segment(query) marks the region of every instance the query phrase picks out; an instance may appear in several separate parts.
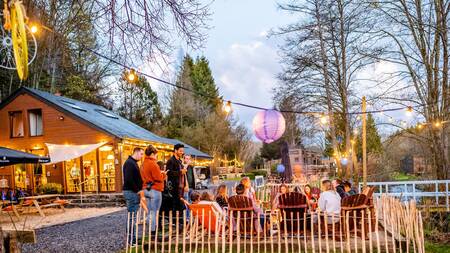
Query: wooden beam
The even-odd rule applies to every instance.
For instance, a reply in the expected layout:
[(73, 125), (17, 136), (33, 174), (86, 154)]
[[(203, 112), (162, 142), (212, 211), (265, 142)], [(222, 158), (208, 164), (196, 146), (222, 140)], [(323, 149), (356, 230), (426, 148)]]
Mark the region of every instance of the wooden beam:
[(363, 162), (362, 160), (363, 174), (363, 186), (366, 187), (367, 185), (367, 166), (366, 147), (366, 100), (365, 96), (363, 96), (362, 101), (362, 156)]
[(21, 243), (36, 243), (36, 238), (35, 231), (33, 230), (2, 230), (4, 238), (17, 238), (17, 241)]

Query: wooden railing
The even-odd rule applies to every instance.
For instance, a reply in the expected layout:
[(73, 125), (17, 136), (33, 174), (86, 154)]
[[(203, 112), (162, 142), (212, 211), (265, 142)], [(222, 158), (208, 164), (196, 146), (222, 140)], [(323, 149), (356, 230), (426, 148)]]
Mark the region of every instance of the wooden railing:
[[(213, 253), (252, 252), (347, 252), (411, 252), (424, 253), (424, 239), (421, 213), (416, 207), (414, 200), (405, 203), (394, 197), (382, 196), (375, 204), (374, 208), (367, 207), (363, 210), (349, 210), (336, 214), (300, 212), (292, 213), (287, 217), (286, 213), (270, 212), (260, 217), (248, 214), (248, 212), (230, 211), (223, 214), (212, 212), (191, 212), (189, 220), (186, 211), (181, 212), (157, 213), (157, 221), (141, 219), (148, 214), (142, 212), (128, 213), (128, 222), (126, 252), (190, 252)], [(139, 239), (137, 244), (131, 244), (128, 239), (133, 235), (137, 235)], [(149, 229), (154, 222), (156, 226), (156, 230), (153, 235)]]
[[(368, 182), (367, 185), (370, 186), (375, 187), (374, 196), (379, 196), (384, 194), (401, 198), (403, 200), (407, 200), (414, 199), (419, 207), (430, 206), (444, 208), (448, 211), (450, 211), (450, 180), (427, 180), (423, 181), (403, 181), (381, 182)], [(360, 188), (363, 186), (360, 183)]]

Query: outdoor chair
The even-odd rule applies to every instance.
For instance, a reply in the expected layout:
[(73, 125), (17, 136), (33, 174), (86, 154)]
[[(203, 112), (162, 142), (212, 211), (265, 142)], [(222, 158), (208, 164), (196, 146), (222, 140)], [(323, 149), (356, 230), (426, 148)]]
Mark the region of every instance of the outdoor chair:
[(304, 233), (305, 228), (303, 220), (304, 216), (308, 209), (308, 203), (307, 198), (304, 194), (297, 192), (289, 192), (278, 196), (278, 207), (280, 211), (281, 220), (280, 225), (280, 229), (281, 233)]
[[(344, 235), (347, 235), (348, 231), (352, 236), (356, 230), (357, 235), (362, 236), (362, 232), (363, 232), (361, 227), (364, 226), (364, 235), (366, 239), (368, 239), (367, 234), (368, 236), (369, 225), (368, 227), (367, 211), (369, 210), (368, 199), (366, 195), (362, 194), (358, 194), (354, 195), (348, 196), (342, 199), (341, 204), (341, 215), (343, 220), (342, 222), (344, 229)], [(348, 222), (346, 221), (348, 216)], [(356, 227), (354, 226), (356, 222)]]
[(242, 235), (258, 234), (260, 230), (260, 223), (258, 215), (255, 212), (254, 207), (252, 201), (249, 197), (238, 195), (229, 197), (228, 201), (229, 209), (228, 207), (229, 213), (229, 220), (232, 216), (232, 221), (234, 225), (235, 231), (239, 226), (239, 233)]
[[(223, 228), (226, 224), (225, 220), (224, 213), (218, 212), (214, 207), (212, 202), (209, 204), (204, 203), (200, 204), (190, 204), (188, 207), (192, 216), (196, 218), (193, 221), (193, 229), (198, 229), (201, 230), (201, 225), (207, 232), (209, 231), (212, 233), (221, 233)], [(199, 226), (200, 227), (196, 227), (197, 221)], [(191, 233), (196, 231), (194, 230)]]
[(373, 194), (375, 189), (375, 187), (368, 186), (363, 189), (362, 194), (366, 195), (367, 199), (367, 204), (370, 211), (371, 216), (372, 230), (371, 232), (374, 232), (376, 227), (376, 216), (375, 218), (376, 213), (375, 211)]

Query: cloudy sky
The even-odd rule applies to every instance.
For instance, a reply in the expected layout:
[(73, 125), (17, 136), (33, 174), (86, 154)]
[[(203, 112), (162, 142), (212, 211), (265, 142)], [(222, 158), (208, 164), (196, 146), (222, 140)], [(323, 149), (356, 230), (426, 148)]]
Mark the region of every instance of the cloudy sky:
[[(177, 63), (186, 52), (194, 57), (205, 55), (210, 62), (211, 69), (220, 93), (226, 99), (267, 108), (272, 107), (272, 89), (278, 81), (276, 76), (281, 70), (278, 47), (282, 42), (281, 38), (267, 37), (269, 31), (296, 21), (299, 17), (278, 9), (276, 0), (217, 0), (211, 3), (210, 0), (204, 0), (209, 4), (212, 14), (208, 24), (212, 27), (208, 32), (208, 40), (202, 49), (193, 51), (181, 43), (170, 61), (174, 63), (169, 65), (164, 75), (154, 68), (150, 73), (174, 80)], [(396, 70), (394, 65), (384, 62), (380, 62), (363, 70), (359, 77), (367, 79), (387, 75)], [(253, 116), (258, 110), (234, 106), (234, 115), (250, 129)], [(372, 89), (374, 83), (361, 83), (358, 96), (368, 95), (377, 91), (378, 87)], [(389, 122), (389, 117), (377, 115), (378, 123)], [(389, 114), (397, 119), (403, 120), (402, 112), (395, 112)], [(396, 129), (380, 125), (381, 130), (386, 134)], [(153, 81), (152, 86), (159, 91), (164, 90), (164, 86)], [(373, 109), (369, 103), (368, 110), (381, 109), (377, 106)]]
[[(268, 0), (216, 0), (210, 4), (212, 15), (208, 24), (212, 27), (208, 32), (208, 39), (203, 49), (193, 51), (181, 43), (178, 51), (174, 53), (174, 59), (180, 58), (182, 54), (187, 52), (194, 57), (204, 55), (210, 62), (211, 69), (220, 93), (225, 99), (269, 108), (273, 106), (271, 91), (277, 81), (276, 76), (280, 70), (278, 51), (276, 38), (266, 38), (269, 30), (289, 23), (294, 21), (294, 17), (277, 9), (276, 1)], [(251, 128), (252, 119), (258, 110), (234, 106), (234, 115)], [(173, 79), (175, 66), (167, 66)], [(156, 89), (160, 91), (161, 87), (155, 83)]]

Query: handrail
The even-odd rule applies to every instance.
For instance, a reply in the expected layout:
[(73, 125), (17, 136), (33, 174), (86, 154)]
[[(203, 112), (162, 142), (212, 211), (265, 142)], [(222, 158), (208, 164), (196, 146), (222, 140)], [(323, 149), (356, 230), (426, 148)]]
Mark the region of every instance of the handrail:
[[(95, 180), (101, 175), (95, 175), (97, 176), (93, 177), (87, 179), (82, 182), (81, 181), (78, 185), (80, 190), (80, 202), (82, 205), (83, 201), (83, 189), (82, 185), (83, 185), (91, 180)], [(96, 188), (97, 196), (98, 194), (98, 186), (99, 188), (98, 184)]]
[[(445, 206), (448, 211), (450, 211), (450, 180), (424, 180), (422, 181), (399, 181), (377, 182), (367, 182), (367, 185), (370, 186), (378, 187), (378, 190), (374, 192), (374, 196), (379, 196), (382, 194), (387, 194), (392, 196), (403, 197), (412, 197), (416, 202), (418, 198), (426, 197), (430, 197), (435, 198), (435, 202), (436, 206), (442, 206), (439, 202), (439, 198), (445, 198)], [(416, 186), (424, 186), (424, 184), (435, 188), (434, 190), (428, 191), (421, 191), (420, 188), (416, 190)], [(388, 190), (393, 188), (391, 187), (402, 187), (401, 192), (393, 192)], [(362, 183), (360, 183), (359, 188), (361, 191)], [(445, 187), (445, 189), (439, 188), (443, 186)]]

